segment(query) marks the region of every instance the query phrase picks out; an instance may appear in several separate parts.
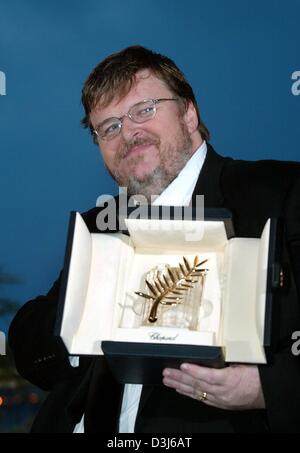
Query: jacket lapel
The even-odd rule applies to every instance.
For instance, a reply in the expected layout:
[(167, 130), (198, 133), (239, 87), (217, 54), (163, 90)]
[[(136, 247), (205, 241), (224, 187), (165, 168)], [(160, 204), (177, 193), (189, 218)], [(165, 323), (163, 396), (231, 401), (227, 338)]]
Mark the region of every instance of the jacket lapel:
[(222, 157), (215, 152), (212, 146), (208, 144), (207, 147), (207, 153), (205, 161), (194, 190), (192, 198), (192, 204), (195, 204), (197, 194), (198, 195), (204, 195), (204, 207), (214, 208), (223, 207), (224, 200), (220, 184), (222, 171), (224, 166), (227, 162), (233, 160), (230, 158), (226, 158)]
[(89, 382), (84, 413), (85, 413), (84, 426), (85, 433), (97, 433), (102, 432), (111, 433), (118, 432), (118, 418), (120, 410), (120, 405), (123, 386), (115, 381), (109, 369), (106, 361), (104, 357), (98, 357), (94, 359)]
[(93, 370), (94, 364), (94, 360), (92, 360), (89, 365), (84, 374), (81, 381), (68, 405), (67, 404), (66, 409), (67, 418), (72, 421), (70, 422), (74, 425), (80, 421), (82, 416), (84, 412), (84, 408), (90, 382)]
[(84, 433), (110, 432), (117, 432), (117, 428), (116, 423), (118, 423), (119, 408), (122, 395), (122, 390), (123, 386), (115, 381), (112, 376), (105, 360), (103, 357), (96, 357), (90, 360), (90, 363), (84, 375), (80, 384), (77, 388), (72, 399), (66, 408), (67, 418), (73, 426), (80, 421), (84, 413)]

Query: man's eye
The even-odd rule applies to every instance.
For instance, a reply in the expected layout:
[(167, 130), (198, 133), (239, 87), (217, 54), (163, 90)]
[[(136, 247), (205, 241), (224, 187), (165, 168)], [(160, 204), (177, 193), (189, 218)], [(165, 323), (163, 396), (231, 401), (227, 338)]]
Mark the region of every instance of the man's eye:
[(146, 116), (152, 113), (153, 113), (153, 107), (147, 107), (140, 109), (137, 113), (138, 116)]
[(118, 123), (114, 123), (112, 124), (105, 129), (104, 133), (105, 135), (110, 134), (114, 132), (118, 129), (119, 129), (119, 125)]

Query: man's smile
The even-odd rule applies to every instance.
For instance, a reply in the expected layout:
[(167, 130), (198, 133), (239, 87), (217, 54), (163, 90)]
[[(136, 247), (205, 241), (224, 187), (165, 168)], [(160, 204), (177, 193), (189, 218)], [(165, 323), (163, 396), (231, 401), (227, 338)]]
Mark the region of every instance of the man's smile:
[(151, 149), (149, 149), (155, 145), (152, 144), (139, 144), (134, 146), (126, 153), (125, 158), (141, 156), (145, 152), (151, 151)]

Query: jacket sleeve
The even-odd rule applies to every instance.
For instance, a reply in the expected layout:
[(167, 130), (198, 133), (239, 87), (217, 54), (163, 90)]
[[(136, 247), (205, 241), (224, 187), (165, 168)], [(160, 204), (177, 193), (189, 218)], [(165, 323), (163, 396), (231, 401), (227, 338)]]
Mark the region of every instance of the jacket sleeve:
[(299, 432), (300, 426), (300, 355), (296, 355), (292, 347), (294, 341), (292, 337), (293, 332), (300, 332), (300, 179), (298, 177), (287, 197), (284, 210), (285, 230), (283, 250), (283, 262), (290, 269), (286, 288), (282, 292), (278, 299), (279, 307), (279, 322), (277, 328), (277, 334), (279, 338), (273, 364), (259, 367), (262, 385), (265, 398), (270, 430), (274, 432)]
[(13, 353), (18, 372), (26, 379), (44, 390), (50, 390), (58, 383), (63, 380), (70, 378), (81, 371), (81, 367), (73, 368), (70, 364), (67, 352), (61, 340), (54, 336), (54, 330), (56, 315), (58, 298), (61, 276), (54, 284), (46, 296), (40, 296), (35, 299), (28, 302), (18, 311), (11, 324), (8, 335), (8, 339), (9, 345)]
[[(54, 335), (54, 331), (56, 319), (59, 294), (63, 273), (61, 273), (58, 279), (53, 285), (49, 292), (44, 296), (40, 296), (35, 299), (28, 302), (19, 310), (12, 322), (9, 330), (8, 339), (9, 345), (13, 353), (17, 369), (20, 374), (29, 381), (45, 390), (50, 390), (57, 384), (66, 379), (70, 379), (85, 372), (90, 363), (90, 357), (80, 357), (79, 366), (73, 367), (70, 365), (69, 356), (62, 340)], [(82, 215), (90, 231), (96, 231), (96, 218), (99, 208), (94, 208), (82, 214)]]

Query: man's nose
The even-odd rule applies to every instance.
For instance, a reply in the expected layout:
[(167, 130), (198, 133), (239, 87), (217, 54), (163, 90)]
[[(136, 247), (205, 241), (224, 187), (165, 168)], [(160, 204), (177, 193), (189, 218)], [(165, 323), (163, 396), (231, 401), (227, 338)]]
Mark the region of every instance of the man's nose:
[(142, 131), (142, 124), (134, 122), (128, 115), (124, 116), (124, 117), (122, 121), (122, 125), (121, 132), (120, 132), (125, 140), (127, 141), (136, 136)]

